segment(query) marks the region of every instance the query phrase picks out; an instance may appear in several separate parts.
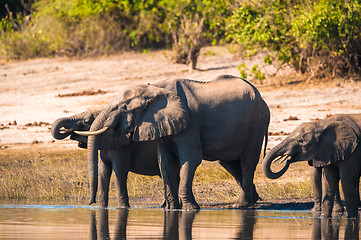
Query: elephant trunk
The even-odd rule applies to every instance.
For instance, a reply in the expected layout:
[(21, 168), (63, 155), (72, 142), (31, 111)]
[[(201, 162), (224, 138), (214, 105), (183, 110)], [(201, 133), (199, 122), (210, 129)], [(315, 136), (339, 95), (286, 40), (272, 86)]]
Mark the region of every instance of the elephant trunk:
[[(87, 154), (88, 164), (89, 182), (90, 194), (89, 205), (96, 202), (96, 197), (98, 185), (98, 160), (99, 140), (99, 136), (90, 136), (89, 135), (87, 144), (88, 148)], [(95, 131), (100, 129), (105, 119), (105, 114), (103, 110), (94, 121), (90, 128), (90, 131)]]
[(97, 136), (91, 136), (89, 137), (88, 138), (88, 145), (87, 143), (88, 149), (87, 155), (88, 161), (88, 166), (89, 180), (90, 196), (89, 201), (89, 205), (96, 202), (96, 197), (98, 185), (98, 151)]
[[(65, 138), (71, 134), (71, 129), (76, 129), (76, 122), (80, 119), (76, 119), (71, 117), (63, 117), (65, 118), (60, 118), (53, 122), (51, 129), (51, 133), (54, 138), (58, 140), (61, 140)], [(63, 128), (70, 131), (61, 131), (62, 127)]]
[(271, 150), (265, 157), (262, 164), (263, 166), (263, 171), (266, 176), (267, 177), (271, 179), (276, 179), (282, 176), (288, 169), (290, 163), (287, 159), (285, 166), (278, 172), (273, 172), (271, 169), (271, 165), (276, 158), (284, 155), (284, 151), (282, 150), (284, 147), (285, 143), (283, 142), (282, 142)]

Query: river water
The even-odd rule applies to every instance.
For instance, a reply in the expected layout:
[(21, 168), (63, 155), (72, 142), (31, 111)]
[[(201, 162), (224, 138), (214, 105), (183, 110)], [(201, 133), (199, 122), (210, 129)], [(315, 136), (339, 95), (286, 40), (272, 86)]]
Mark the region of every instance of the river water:
[(0, 204), (0, 239), (249, 239), (359, 239), (359, 221), (347, 219), (343, 217), (330, 219), (322, 219), (316, 214), (309, 211), (259, 210), (224, 210), (206, 209), (198, 212), (186, 211), (165, 211), (159, 208), (140, 208), (134, 207), (128, 210), (112, 208), (106, 210), (88, 206), (40, 205), (10, 204)]

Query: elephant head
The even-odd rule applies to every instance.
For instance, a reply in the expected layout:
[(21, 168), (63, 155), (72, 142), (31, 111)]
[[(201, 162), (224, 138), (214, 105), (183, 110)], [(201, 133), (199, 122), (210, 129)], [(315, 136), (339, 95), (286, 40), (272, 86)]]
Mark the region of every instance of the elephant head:
[(54, 138), (58, 140), (64, 139), (70, 135), (70, 139), (78, 141), (78, 146), (82, 148), (87, 148), (87, 138), (88, 137), (76, 134), (74, 131), (87, 131), (90, 129), (91, 125), (100, 112), (99, 110), (91, 110), (85, 112), (68, 117), (60, 118), (55, 121), (52, 125), (51, 129), (51, 133)]
[(95, 203), (98, 181), (98, 150), (105, 149), (115, 150), (127, 145), (132, 141), (136, 142), (154, 140), (167, 136), (177, 134), (188, 127), (188, 113), (181, 102), (179, 97), (167, 90), (150, 85), (140, 85), (125, 90), (111, 101), (99, 114), (87, 132), (75, 131), (76, 134), (88, 136), (88, 160), (90, 192), (90, 204)]
[[(353, 120), (345, 115), (335, 115), (337, 116), (306, 123), (300, 125), (285, 139), (271, 150), (266, 156), (263, 161), (263, 171), (268, 178), (275, 179), (281, 177), (287, 170), (291, 162), (308, 161), (311, 166), (322, 167), (329, 165), (337, 161), (342, 161), (348, 158), (354, 151), (358, 144), (360, 133), (359, 128)], [(278, 172), (272, 172), (271, 167), (272, 163), (286, 161), (285, 166)]]

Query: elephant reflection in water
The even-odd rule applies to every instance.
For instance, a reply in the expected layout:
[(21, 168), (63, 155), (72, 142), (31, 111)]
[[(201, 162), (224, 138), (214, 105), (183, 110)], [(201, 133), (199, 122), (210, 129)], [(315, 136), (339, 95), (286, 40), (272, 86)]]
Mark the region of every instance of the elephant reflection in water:
[(164, 218), (163, 239), (192, 239), (192, 230), (193, 222), (195, 218), (197, 211), (164, 211)]
[[(192, 228), (195, 217), (198, 211), (164, 211), (163, 239), (192, 239)], [(90, 218), (89, 239), (110, 239), (108, 209), (101, 208), (95, 211), (91, 210), (90, 213)], [(255, 220), (255, 210), (243, 210), (239, 212), (240, 218), (239, 227), (239, 231), (234, 239), (253, 239)], [(129, 211), (128, 209), (121, 208), (117, 210), (115, 224), (114, 239), (126, 239), (127, 235), (126, 231)]]
[[(315, 217), (313, 222), (312, 237), (311, 239), (319, 239), (332, 240), (339, 239), (339, 231), (341, 223), (341, 219), (339, 218), (325, 218)], [(352, 219), (348, 218), (347, 221), (346, 227), (343, 240), (344, 239), (359, 239), (359, 219)]]
[[(186, 211), (182, 212), (178, 211), (164, 211), (164, 218), (163, 239), (192, 239), (192, 227), (195, 216), (198, 211)], [(109, 226), (108, 209), (98, 209), (98, 219), (96, 219), (96, 211), (90, 211), (90, 218), (89, 239), (110, 239)], [(127, 209), (121, 208), (117, 210), (115, 224), (115, 228), (114, 239), (126, 239), (127, 237), (126, 230), (129, 210)]]
[[(93, 240), (94, 239), (110, 239), (109, 229), (108, 210), (106, 209), (99, 209), (98, 212), (98, 221), (97, 223), (96, 216), (96, 211), (90, 211), (90, 220), (89, 239)], [(115, 228), (114, 239), (126, 239), (126, 230), (128, 215), (128, 209), (118, 209), (116, 215)]]
[(239, 211), (240, 217), (240, 225), (239, 230), (235, 239), (253, 239), (254, 228), (255, 222), (256, 224), (255, 215), (255, 210), (241, 210), (243, 211)]

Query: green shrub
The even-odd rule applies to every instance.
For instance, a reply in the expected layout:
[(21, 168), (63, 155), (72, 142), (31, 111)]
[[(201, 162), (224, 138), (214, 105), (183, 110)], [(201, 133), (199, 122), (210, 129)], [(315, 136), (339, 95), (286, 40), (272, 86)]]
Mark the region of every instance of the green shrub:
[[(82, 56), (88, 56), (112, 53), (133, 48), (145, 48), (164, 44), (167, 40), (165, 32), (161, 25), (162, 21), (162, 14), (154, 8), (154, 4), (149, 1), (120, 1), (104, 0), (100, 1), (84, 0), (72, 0), (68, 1), (64, 0), (39, 0), (33, 4), (34, 11), (30, 23), (22, 23), (20, 28), (15, 29), (10, 18), (3, 18), (0, 27), (0, 37), (1, 45), (7, 45), (2, 50), (6, 54), (8, 58), (22, 58), (57, 55)], [(23, 54), (16, 47), (21, 45), (23, 49), (27, 49), (27, 54)], [(23, 15), (19, 15), (18, 19), (24, 19)], [(41, 50), (34, 46), (40, 46)]]
[[(226, 17), (230, 14), (231, 1), (217, 0), (188, 1), (166, 0), (161, 1), (145, 0), (102, 0), (98, 1), (90, 0), (37, 0), (32, 6), (32, 16), (26, 21), (22, 21), (27, 17), (26, 14), (11, 14), (1, 20), (0, 27), (0, 49), (9, 58), (23, 58), (54, 55), (87, 56), (112, 53), (130, 49), (159, 48), (166, 48), (172, 44), (182, 52), (198, 44), (198, 42), (215, 43), (222, 39)], [(200, 26), (193, 29), (188, 28), (194, 26), (194, 21)], [(15, 48), (21, 44), (21, 51)], [(22, 54), (26, 48), (26, 53)]]
[(316, 1), (312, 0), (304, 1), (289, 1), (285, 0), (271, 1), (259, 0), (250, 2), (246, 1), (242, 1), (234, 11), (227, 26), (228, 31), (228, 37), (248, 50), (260, 49), (261, 48), (266, 49), (275, 54), (279, 62), (285, 64), (292, 64), (295, 68), (303, 73), (309, 73), (313, 76), (323, 76), (330, 73), (333, 76), (351, 72), (360, 72), (360, 60), (359, 56), (361, 45), (360, 37), (361, 29), (361, 10), (360, 1), (344, 1), (328, 0)]

